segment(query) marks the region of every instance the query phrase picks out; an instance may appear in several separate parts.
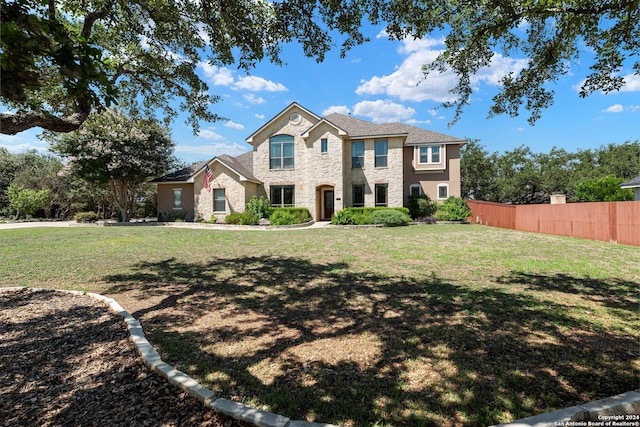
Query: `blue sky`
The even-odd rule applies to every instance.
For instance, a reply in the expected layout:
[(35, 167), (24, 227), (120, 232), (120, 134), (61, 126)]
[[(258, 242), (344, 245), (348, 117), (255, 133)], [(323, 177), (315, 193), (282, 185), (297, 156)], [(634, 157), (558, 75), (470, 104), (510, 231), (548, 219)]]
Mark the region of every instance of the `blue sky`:
[[(420, 66), (434, 59), (443, 47), (441, 38), (435, 36), (419, 40), (390, 41), (379, 28), (370, 28), (369, 33), (371, 41), (348, 52), (347, 58), (339, 58), (339, 47), (328, 53), (323, 64), (304, 57), (301, 47), (295, 44), (285, 46), (282, 56), (287, 65), (277, 66), (267, 62), (258, 64), (249, 74), (233, 67), (216, 68), (204, 63), (198, 66), (198, 71), (210, 87), (210, 92), (221, 96), (222, 100), (211, 107), (212, 111), (228, 119), (214, 123), (202, 123), (198, 136), (183, 123), (184, 117), (177, 118), (172, 125), (172, 137), (176, 144), (176, 156), (186, 162), (194, 162), (222, 154), (238, 155), (251, 149), (244, 141), (247, 137), (292, 102), (297, 102), (318, 115), (339, 112), (374, 122), (402, 122), (457, 137), (477, 139), (490, 152), (503, 152), (522, 145), (529, 146), (535, 152), (547, 152), (555, 146), (572, 152), (611, 143), (619, 144), (640, 139), (640, 76), (632, 74), (631, 65), (622, 71), (626, 84), (620, 92), (612, 94), (596, 93), (586, 98), (579, 98), (578, 87), (589, 72), (589, 52), (570, 64), (571, 73), (550, 86), (556, 93), (554, 105), (546, 110), (534, 126), (529, 125), (527, 112), (516, 118), (501, 116), (487, 119), (491, 99), (497, 92), (497, 81), (507, 72), (523, 66), (526, 58), (506, 58), (497, 53), (491, 66), (481, 72), (474, 81), (474, 93), (460, 120), (449, 127), (454, 111), (438, 108), (441, 102), (450, 100), (449, 90), (457, 82), (452, 72), (423, 78)], [(34, 148), (46, 152), (48, 145), (37, 138), (38, 129), (12, 136), (0, 135), (0, 144), (14, 153)]]

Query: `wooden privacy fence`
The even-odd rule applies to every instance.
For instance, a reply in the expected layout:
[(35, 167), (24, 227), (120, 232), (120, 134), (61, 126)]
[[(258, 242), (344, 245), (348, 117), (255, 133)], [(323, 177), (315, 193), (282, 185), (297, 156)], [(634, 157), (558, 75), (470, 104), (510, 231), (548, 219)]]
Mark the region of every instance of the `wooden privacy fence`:
[(490, 202), (471, 200), (466, 200), (472, 211), (470, 222), (491, 226), (516, 230), (574, 237), (631, 245), (640, 246), (640, 201), (618, 202), (603, 202), (535, 205), (508, 205)]

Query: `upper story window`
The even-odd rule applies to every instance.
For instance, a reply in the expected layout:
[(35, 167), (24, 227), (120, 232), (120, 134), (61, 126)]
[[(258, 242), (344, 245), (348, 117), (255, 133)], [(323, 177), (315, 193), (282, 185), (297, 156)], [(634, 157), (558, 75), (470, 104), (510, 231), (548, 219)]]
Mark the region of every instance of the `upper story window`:
[(428, 146), (418, 146), (419, 156), (418, 160), (419, 164), (426, 164), (441, 163), (442, 146), (438, 145), (432, 145)]
[(290, 135), (277, 135), (270, 138), (270, 169), (294, 169), (294, 137)]
[(323, 153), (327, 153), (328, 151), (328, 139), (326, 138), (322, 138), (321, 141), (321, 152)]
[(387, 140), (376, 140), (374, 145), (375, 157), (375, 167), (387, 167), (388, 144)]
[(352, 144), (352, 168), (364, 168), (364, 141), (353, 141)]

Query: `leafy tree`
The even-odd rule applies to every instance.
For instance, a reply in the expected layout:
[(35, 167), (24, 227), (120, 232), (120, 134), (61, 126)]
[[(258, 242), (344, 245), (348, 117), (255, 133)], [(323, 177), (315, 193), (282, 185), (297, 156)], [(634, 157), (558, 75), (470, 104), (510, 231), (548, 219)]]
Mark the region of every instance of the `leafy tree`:
[(542, 191), (540, 168), (536, 161), (536, 157), (529, 147), (521, 146), (513, 150), (505, 152), (502, 156), (495, 156), (496, 173), (497, 201), (503, 203), (523, 204), (532, 203), (540, 203), (544, 201), (544, 194)]
[(9, 198), (11, 208), (16, 212), (15, 219), (19, 219), (21, 215), (27, 216), (31, 215), (47, 206), (49, 197), (49, 190), (43, 190), (39, 191), (22, 188), (15, 184), (10, 184), (7, 190), (7, 194)]
[(577, 185), (574, 196), (574, 201), (584, 202), (621, 201), (630, 201), (634, 199), (633, 191), (629, 189), (621, 189), (620, 184), (626, 180), (615, 176), (616, 175), (609, 175), (602, 178), (585, 181)]
[(14, 178), (16, 170), (16, 166), (14, 157), (5, 147), (0, 147), (0, 215), (10, 215), (9, 202), (9, 198), (7, 192), (7, 190)]
[[(247, 0), (194, 1), (104, 0), (82, 1), (0, 0), (1, 19), (0, 56), (2, 83), (2, 102), (17, 110), (17, 114), (0, 114), (1, 132), (13, 134), (37, 126), (57, 132), (67, 132), (78, 128), (95, 107), (107, 106), (116, 99), (122, 107), (152, 115), (160, 108), (168, 119), (176, 115), (169, 101), (177, 97), (183, 100), (181, 108), (189, 113), (188, 122), (197, 128), (198, 120), (212, 121), (219, 117), (208, 110), (209, 103), (219, 98), (207, 93), (208, 87), (195, 73), (196, 66), (206, 58), (212, 65), (229, 65), (237, 62), (241, 68), (249, 69), (258, 61), (269, 59), (280, 64), (281, 45), (294, 41), (302, 43), (304, 55), (322, 60), (334, 42), (331, 36), (343, 36), (341, 53), (367, 40), (360, 30), (367, 19), (372, 25), (385, 25), (389, 38), (423, 37), (435, 31), (446, 31), (445, 49), (432, 64), (425, 64), (425, 73), (452, 69), (460, 80), (452, 92), (457, 99), (447, 105), (456, 108), (456, 121), (472, 94), (473, 76), (491, 63), (499, 47), (502, 55), (524, 57), (528, 60), (521, 71), (508, 74), (500, 83), (500, 92), (494, 97), (490, 115), (503, 114), (518, 115), (522, 106), (531, 113), (529, 120), (533, 124), (553, 101), (554, 93), (547, 84), (570, 72), (569, 63), (585, 60), (581, 53), (593, 54), (594, 60), (580, 93), (583, 97), (597, 91), (612, 92), (624, 85), (621, 72), (629, 59), (640, 56), (640, 8), (637, 0), (596, 2), (551, 0), (541, 1), (509, 0), (486, 2), (424, 2), (356, 0), (285, 0), (278, 2)], [(632, 64), (636, 74), (640, 74), (640, 64), (637, 60)]]
[(470, 140), (462, 147), (461, 154), (461, 194), (463, 198), (468, 199), (491, 201), (497, 198), (496, 190), (497, 191), (495, 178), (496, 172), (495, 157), (490, 155), (480, 144), (478, 140)]
[(124, 222), (128, 222), (135, 206), (135, 201), (140, 192), (140, 186), (150, 178), (162, 174), (173, 165), (173, 144), (166, 130), (153, 121), (138, 119), (130, 119), (117, 112), (109, 110), (101, 114), (93, 116), (77, 131), (67, 134), (50, 135), (52, 150), (68, 159), (68, 172), (92, 183), (99, 184), (108, 184), (111, 194)]

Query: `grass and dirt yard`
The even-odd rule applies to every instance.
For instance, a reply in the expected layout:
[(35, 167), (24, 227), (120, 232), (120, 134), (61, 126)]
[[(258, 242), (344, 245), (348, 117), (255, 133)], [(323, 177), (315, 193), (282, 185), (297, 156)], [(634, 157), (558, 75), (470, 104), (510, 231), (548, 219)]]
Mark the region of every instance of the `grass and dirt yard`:
[(166, 360), (221, 396), (296, 419), (352, 426), (389, 426), (412, 425), (463, 426), (496, 424), (638, 389), (640, 379), (640, 248), (469, 225), (422, 225), (409, 227), (352, 229), (336, 228), (272, 231), (228, 231), (156, 227), (96, 227), (38, 228), (0, 231), (0, 286), (24, 286), (92, 291), (111, 296), (142, 323), (148, 337)]

